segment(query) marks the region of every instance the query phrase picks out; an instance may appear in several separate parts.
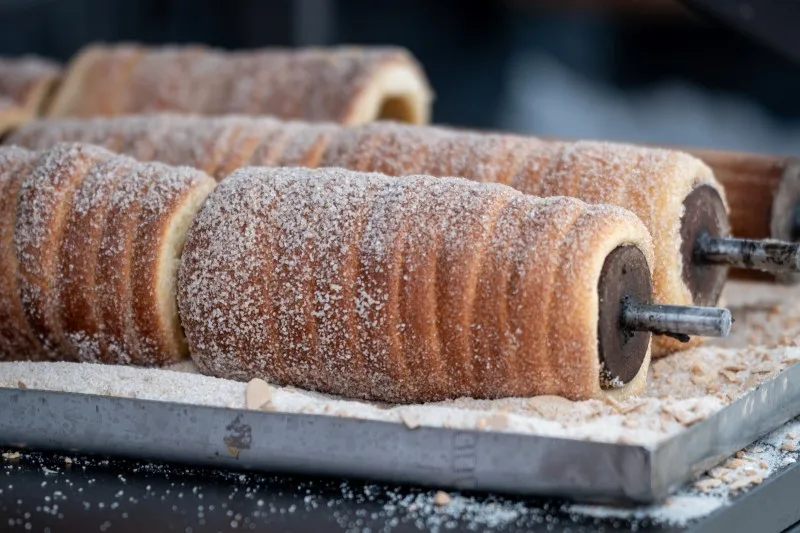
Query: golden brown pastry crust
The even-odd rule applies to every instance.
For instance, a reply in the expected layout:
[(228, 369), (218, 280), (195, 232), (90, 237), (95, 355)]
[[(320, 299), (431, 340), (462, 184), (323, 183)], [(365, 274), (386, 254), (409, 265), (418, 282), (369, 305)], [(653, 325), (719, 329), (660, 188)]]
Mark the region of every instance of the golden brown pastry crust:
[(98, 258), (101, 248), (101, 241), (106, 224), (115, 223), (108, 219), (111, 198), (121, 181), (126, 179), (137, 163), (133, 159), (125, 157), (112, 157), (96, 165), (89, 170), (75, 195), (66, 225), (60, 253), (60, 263), (59, 278), (61, 285), (59, 304), (59, 315), (66, 341), (61, 348), (65, 357), (87, 362), (97, 362), (102, 360), (103, 344), (100, 339), (103, 334), (103, 324), (98, 315)]
[(215, 181), (204, 173), (187, 167), (173, 168), (153, 163), (148, 170), (152, 183), (146, 194), (142, 197), (132, 242), (132, 254), (130, 268), (130, 288), (133, 328), (136, 340), (136, 346), (133, 358), (136, 364), (161, 365), (175, 362), (188, 356), (188, 348), (178, 320), (175, 287), (177, 269), (185, 233), (200, 204), (216, 185)]
[[(347, 128), (333, 126), (295, 123), (290, 127), (270, 119), (252, 119), (256, 125), (264, 121), (265, 135), (249, 160), (252, 165), (297, 164), (347, 168), (353, 170), (379, 172), (394, 176), (425, 174), (437, 176), (456, 175), (475, 181), (501, 183), (535, 196), (574, 196), (590, 203), (618, 205), (632, 211), (642, 219), (654, 238), (657, 259), (654, 269), (655, 299), (660, 303), (692, 305), (692, 297), (682, 278), (680, 223), (684, 200), (696, 187), (707, 185), (717, 190), (724, 199), (724, 192), (709, 168), (698, 159), (679, 152), (599, 142), (551, 142), (529, 137), (457, 131), (443, 128), (377, 123)], [(186, 118), (171, 116), (172, 141), (162, 143), (162, 150), (184, 154), (169, 161), (195, 166), (202, 165), (197, 154), (203, 154), (202, 143), (192, 139), (192, 130), (209, 129), (219, 118)], [(30, 132), (44, 130), (39, 136), (51, 138), (63, 137), (72, 140), (98, 136), (87, 126), (82, 134), (74, 121), (55, 122), (48, 128), (36, 123), (23, 126), (10, 142), (20, 137), (23, 144), (31, 137)], [(134, 125), (152, 118), (120, 118), (103, 121), (109, 139), (124, 130), (139, 131), (144, 128)], [(691, 343), (683, 344), (666, 337), (658, 337), (654, 342), (654, 355), (659, 356), (700, 342), (700, 338), (693, 338)], [(307, 157), (295, 158), (296, 144), (312, 145), (317, 152)], [(252, 146), (240, 147), (234, 142), (228, 145), (230, 154), (247, 154)], [(225, 171), (216, 173), (220, 180), (230, 168), (226, 163)]]
[(49, 112), (51, 116), (115, 115), (164, 111), (205, 114), (239, 113), (249, 115), (272, 115), (286, 119), (338, 122), (348, 124), (368, 122), (386, 114), (395, 119), (424, 124), (429, 118), (432, 95), (422, 68), (409, 52), (399, 48), (367, 48), (347, 47), (261, 50), (228, 52), (195, 45), (185, 46), (140, 47), (135, 45), (105, 46), (97, 44), (85, 48), (69, 66), (65, 82)]
[(16, 58), (0, 58), (0, 135), (40, 114), (61, 74), (61, 66), (54, 62), (34, 56), (24, 56)]
[(31, 119), (30, 115), (21, 107), (12, 100), (4, 97), (0, 97), (0, 138), (17, 127)]
[(40, 359), (43, 354), (43, 349), (31, 330), (22, 305), (18, 279), (18, 266), (17, 255), (14, 243), (14, 231), (19, 193), (22, 183), (32, 171), (37, 154), (15, 147), (0, 147), (0, 360)]
[(80, 51), (68, 64), (62, 81), (47, 109), (47, 116), (72, 116), (83, 117), (120, 115), (128, 106), (129, 93), (121, 89), (129, 85), (133, 71), (144, 54), (144, 50), (137, 45), (126, 43), (115, 45), (113, 54), (109, 54), (104, 46), (100, 44), (89, 45)]
[(241, 124), (235, 136), (230, 142), (226, 153), (220, 165), (212, 176), (220, 180), (239, 168), (246, 166), (253, 157), (263, 138), (271, 131), (280, 126), (281, 122), (270, 118), (237, 117)]
[(580, 399), (634, 394), (643, 388), (647, 362), (631, 384), (608, 392), (600, 387), (597, 347), (598, 281), (606, 256), (618, 246), (637, 245), (653, 263), (648, 231), (634, 215), (619, 208), (590, 205), (568, 198), (536, 199), (499, 185), (417, 176), (399, 179), (334, 169), (247, 168), (235, 172), (210, 195), (188, 234), (179, 276), (179, 309), (193, 357), (202, 371), (216, 376), (238, 379), (260, 378), (351, 397), (397, 402), (421, 402), (464, 396), (491, 398), (551, 394)]
[(23, 307), (32, 330), (50, 358), (58, 358), (64, 341), (59, 312), (59, 304), (62, 281), (59, 277), (59, 255), (75, 191), (79, 188), (87, 171), (96, 164), (113, 156), (111, 152), (95, 146), (64, 143), (40, 154), (35, 163), (33, 170), (21, 184), (14, 236), (19, 268), (19, 281)]
[[(384, 172), (393, 175), (407, 175), (421, 172), (441, 176), (451, 173), (476, 181), (507, 183), (521, 192), (543, 197), (572, 196), (590, 203), (618, 205), (633, 212), (641, 218), (653, 236), (656, 258), (653, 277), (656, 302), (680, 305), (693, 305), (691, 293), (683, 281), (680, 226), (684, 200), (695, 188), (704, 185), (712, 187), (724, 198), (724, 192), (708, 166), (698, 159), (680, 152), (601, 142), (544, 142), (539, 139), (471, 133), (431, 127), (424, 128), (397, 124), (375, 123), (356, 128), (344, 129), (331, 141), (323, 159), (325, 165)], [(701, 339), (695, 336), (689, 344), (660, 335), (654, 341), (653, 354), (659, 356), (700, 343)]]
[[(339, 128), (332, 124), (318, 123), (316, 124), (306, 124), (304, 128), (300, 128), (284, 147), (278, 161), (278, 166), (294, 166), (312, 168), (319, 166), (324, 152)], [(236, 168), (229, 169), (230, 171), (221, 175), (220, 179), (230, 174)]]
[(174, 168), (160, 163), (141, 163), (95, 146), (65, 143), (48, 150), (30, 152), (17, 147), (0, 147), (0, 267), (0, 359), (18, 358), (37, 359), (46, 358), (151, 365), (165, 364), (187, 356), (187, 347), (177, 316), (176, 290), (177, 268), (186, 232), (198, 208), (217, 183), (201, 171), (187, 167)]

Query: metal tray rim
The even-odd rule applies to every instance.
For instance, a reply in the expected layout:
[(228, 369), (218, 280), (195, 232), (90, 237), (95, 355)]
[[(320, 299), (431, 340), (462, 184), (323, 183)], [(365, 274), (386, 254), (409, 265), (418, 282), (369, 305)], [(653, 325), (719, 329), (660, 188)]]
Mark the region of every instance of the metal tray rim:
[[(666, 498), (672, 490), (800, 413), (800, 365), (794, 365), (765, 381), (718, 412), (679, 433), (653, 444), (611, 443), (508, 432), (423, 426), (412, 429), (402, 423), (315, 414), (252, 410), (90, 394), (30, 389), (0, 388), (0, 405), (13, 407), (0, 410), (0, 446), (57, 449), (236, 468), (368, 478), (449, 488), (567, 497), (580, 500), (650, 503)], [(166, 435), (164, 428), (176, 430)]]

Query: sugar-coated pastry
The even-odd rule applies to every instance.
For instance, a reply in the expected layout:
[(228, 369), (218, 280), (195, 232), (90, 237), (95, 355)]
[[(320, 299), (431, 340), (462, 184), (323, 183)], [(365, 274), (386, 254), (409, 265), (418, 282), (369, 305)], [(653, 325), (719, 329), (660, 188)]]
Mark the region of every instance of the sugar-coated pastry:
[(164, 111), (216, 115), (228, 113), (254, 115), (273, 115), (280, 118), (358, 124), (380, 119), (391, 119), (414, 123), (426, 123), (429, 119), (432, 95), (422, 68), (409, 52), (401, 48), (381, 47), (346, 47), (225, 51), (195, 45), (183, 46), (142, 46), (129, 44), (110, 46), (95, 44), (87, 47), (74, 58), (67, 70), (62, 86), (49, 110), (50, 116), (80, 116), (115, 115)]
[(417, 176), (402, 179), (337, 169), (249, 168), (237, 170), (209, 196), (189, 230), (179, 273), (178, 290), (179, 312), (193, 358), (203, 372), (220, 377), (247, 380), (256, 378), (350, 397), (393, 402), (423, 402), (463, 396), (488, 398), (553, 394), (575, 399), (630, 395), (642, 390), (649, 360), (649, 345), (643, 344), (642, 364), (626, 384), (604, 387), (598, 353), (599, 282), (607, 256), (619, 247), (634, 246), (649, 264), (653, 259), (648, 231), (633, 214), (617, 207), (591, 205), (569, 198), (536, 199), (500, 185)]

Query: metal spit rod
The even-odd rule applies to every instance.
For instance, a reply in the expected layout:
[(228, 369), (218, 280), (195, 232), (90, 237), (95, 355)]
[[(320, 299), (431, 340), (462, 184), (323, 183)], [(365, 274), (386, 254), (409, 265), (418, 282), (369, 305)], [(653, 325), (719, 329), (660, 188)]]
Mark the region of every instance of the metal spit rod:
[(712, 264), (728, 265), (734, 267), (776, 273), (800, 272), (800, 244), (779, 241), (744, 239), (729, 237), (712, 237), (708, 235), (703, 235), (697, 239), (695, 253), (700, 261)]
[(621, 319), (623, 327), (631, 331), (646, 331), (658, 334), (671, 336), (685, 342), (689, 340), (689, 336), (724, 337), (729, 335), (733, 320), (730, 310), (723, 308), (688, 306), (681, 306), (637, 303), (629, 300), (623, 306)]

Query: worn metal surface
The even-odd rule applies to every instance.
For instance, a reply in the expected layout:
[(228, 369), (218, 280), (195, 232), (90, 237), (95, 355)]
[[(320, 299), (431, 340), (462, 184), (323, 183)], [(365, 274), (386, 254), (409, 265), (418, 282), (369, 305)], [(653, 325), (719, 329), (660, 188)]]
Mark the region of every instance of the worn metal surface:
[(688, 336), (725, 337), (729, 335), (732, 324), (732, 316), (730, 311), (724, 308), (646, 304), (629, 301), (622, 309), (622, 325), (633, 331), (647, 331), (657, 334), (667, 335), (688, 340)]
[(780, 241), (743, 239), (729, 237), (725, 238), (705, 236), (701, 236), (696, 242), (696, 252), (701, 260), (714, 264), (721, 264), (739, 268), (757, 270), (774, 273), (800, 273), (800, 244)]
[(560, 496), (589, 501), (652, 502), (661, 499), (699, 473), (800, 413), (800, 364), (766, 382), (720, 412), (654, 447), (601, 443), (504, 433), (420, 427), (412, 430), (400, 424), (323, 416), (204, 407), (133, 399), (30, 390), (0, 389), (0, 446), (69, 451), (268, 472), (342, 476), (448, 488), (485, 490), (514, 494)]

